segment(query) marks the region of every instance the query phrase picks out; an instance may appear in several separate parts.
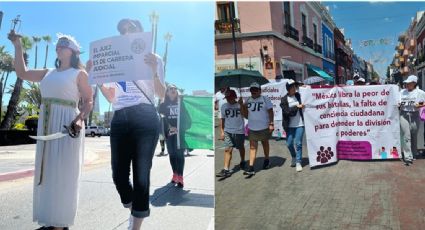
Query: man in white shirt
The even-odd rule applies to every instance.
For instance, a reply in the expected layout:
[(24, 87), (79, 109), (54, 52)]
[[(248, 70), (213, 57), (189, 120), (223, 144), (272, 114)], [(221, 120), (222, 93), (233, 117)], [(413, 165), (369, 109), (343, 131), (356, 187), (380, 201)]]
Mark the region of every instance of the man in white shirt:
[(221, 112), (221, 108), (226, 101), (225, 95), (228, 90), (229, 92), (230, 88), (228, 87), (222, 87), (214, 96), (214, 108), (217, 112), (218, 110), (218, 117), (220, 120), (220, 125), (219, 123), (220, 129), (220, 134), (219, 140), (224, 140), (224, 131), (222, 128), (221, 119), (222, 117)]
[(241, 108), (242, 113), (244, 117), (248, 119), (249, 136), (250, 146), (250, 152), (249, 169), (243, 174), (251, 176), (255, 175), (254, 164), (257, 152), (258, 145), (258, 141), (261, 141), (265, 155), (265, 159), (263, 163), (263, 169), (267, 169), (270, 168), (269, 153), (269, 138), (271, 133), (274, 129), (273, 116), (273, 106), (271, 100), (267, 97), (261, 95), (261, 88), (258, 83), (254, 82), (250, 86), (251, 97), (248, 98), (246, 102)]
[(243, 169), (245, 165), (245, 153), (244, 142), (245, 138), (244, 129), (244, 120), (240, 109), (242, 102), (237, 103), (236, 98), (237, 96), (235, 90), (230, 90), (226, 92), (226, 97), (227, 103), (224, 103), (221, 109), (221, 113), (222, 127), (224, 131), (225, 157), (224, 155), (224, 168), (216, 175), (219, 177), (226, 177), (230, 176), (232, 172), (229, 168), (232, 156), (232, 152), (233, 148), (237, 148), (239, 150), (241, 159), (240, 164), (240, 168)]

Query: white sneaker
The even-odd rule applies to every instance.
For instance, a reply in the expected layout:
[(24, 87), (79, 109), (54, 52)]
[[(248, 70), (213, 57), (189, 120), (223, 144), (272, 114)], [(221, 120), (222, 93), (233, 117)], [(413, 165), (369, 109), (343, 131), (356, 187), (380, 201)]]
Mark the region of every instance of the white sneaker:
[(296, 163), (296, 171), (298, 172), (302, 171), (302, 167), (300, 163)]
[(128, 220), (129, 222), (128, 230), (132, 230), (133, 229), (134, 219), (134, 218), (131, 214), (130, 212), (130, 216)]

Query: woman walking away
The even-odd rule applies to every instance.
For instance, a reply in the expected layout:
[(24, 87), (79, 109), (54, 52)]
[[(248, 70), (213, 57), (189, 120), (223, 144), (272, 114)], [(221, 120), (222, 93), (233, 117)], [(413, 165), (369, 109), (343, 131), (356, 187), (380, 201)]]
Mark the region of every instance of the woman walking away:
[(411, 75), (404, 81), (405, 89), (402, 89), (400, 93), (400, 122), (402, 141), (402, 147), (404, 154), (404, 164), (408, 166), (413, 163), (414, 157), (418, 155), (417, 144), (417, 133), (419, 125), (420, 120), (419, 115), (419, 108), (424, 106), (425, 98), (425, 92), (418, 88), (417, 87), (417, 83), (418, 79), (416, 75)]
[[(36, 148), (33, 195), (33, 221), (43, 226), (38, 229), (66, 229), (74, 224), (77, 209), (78, 199), (79, 181), (83, 164), (84, 138), (84, 120), (92, 108), (92, 90), (88, 83), (88, 75), (83, 69), (79, 58), (80, 50), (78, 43), (71, 36), (59, 35), (56, 47), (56, 69), (28, 70), (24, 61), (21, 38), (12, 31), (8, 37), (12, 42), (15, 48), (15, 68), (17, 76), (22, 79), (34, 82), (40, 82), (40, 88), (42, 101), (38, 123), (37, 136), (43, 136), (64, 131), (65, 125), (71, 134), (64, 137), (46, 141), (38, 140)], [(81, 97), (83, 103), (80, 111), (77, 106)]]
[(285, 131), (287, 135), (287, 145), (291, 155), (292, 159), (291, 163), (291, 167), (296, 167), (296, 171), (298, 172), (302, 171), (302, 144), (304, 132), (304, 119), (302, 110), (304, 106), (301, 101), (301, 96), (296, 90), (296, 82), (292, 80), (289, 80), (286, 85), (287, 93), (281, 100), (282, 115), (283, 119), (282, 124)]
[(183, 178), (184, 165), (185, 161), (184, 153), (184, 149), (178, 149), (177, 144), (177, 132), (178, 134), (177, 125), (177, 118), (179, 110), (178, 105), (178, 93), (176, 85), (169, 85), (166, 91), (164, 102), (160, 104), (159, 111), (164, 117), (165, 137), (167, 149), (169, 155), (171, 167), (172, 167), (173, 175), (171, 182), (177, 184), (181, 189), (184, 185)]

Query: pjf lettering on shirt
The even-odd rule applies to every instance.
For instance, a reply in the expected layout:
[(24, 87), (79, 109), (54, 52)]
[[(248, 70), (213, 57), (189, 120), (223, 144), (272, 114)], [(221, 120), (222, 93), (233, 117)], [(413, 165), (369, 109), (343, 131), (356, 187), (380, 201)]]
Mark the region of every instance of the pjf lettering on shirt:
[(227, 118), (240, 117), (241, 114), (239, 109), (225, 109), (225, 117)]
[(264, 107), (264, 102), (250, 102), (247, 104), (247, 108), (251, 110), (252, 112), (259, 111)]

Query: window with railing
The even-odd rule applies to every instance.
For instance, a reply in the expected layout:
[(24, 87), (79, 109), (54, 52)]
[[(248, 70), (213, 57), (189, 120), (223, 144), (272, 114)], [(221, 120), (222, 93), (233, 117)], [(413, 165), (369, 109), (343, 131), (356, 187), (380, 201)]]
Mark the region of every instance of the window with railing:
[(235, 13), (234, 2), (224, 2), (222, 3), (217, 3), (217, 6), (218, 20), (230, 22), (233, 15), (234, 18)]
[(235, 18), (235, 7), (234, 2), (223, 2), (221, 3), (217, 3), (217, 8), (218, 20), (215, 21), (215, 33), (218, 34), (227, 33), (231, 33), (232, 31), (232, 18), (234, 18), (233, 23), (234, 28), (235, 32), (240, 32), (240, 23), (239, 19)]

